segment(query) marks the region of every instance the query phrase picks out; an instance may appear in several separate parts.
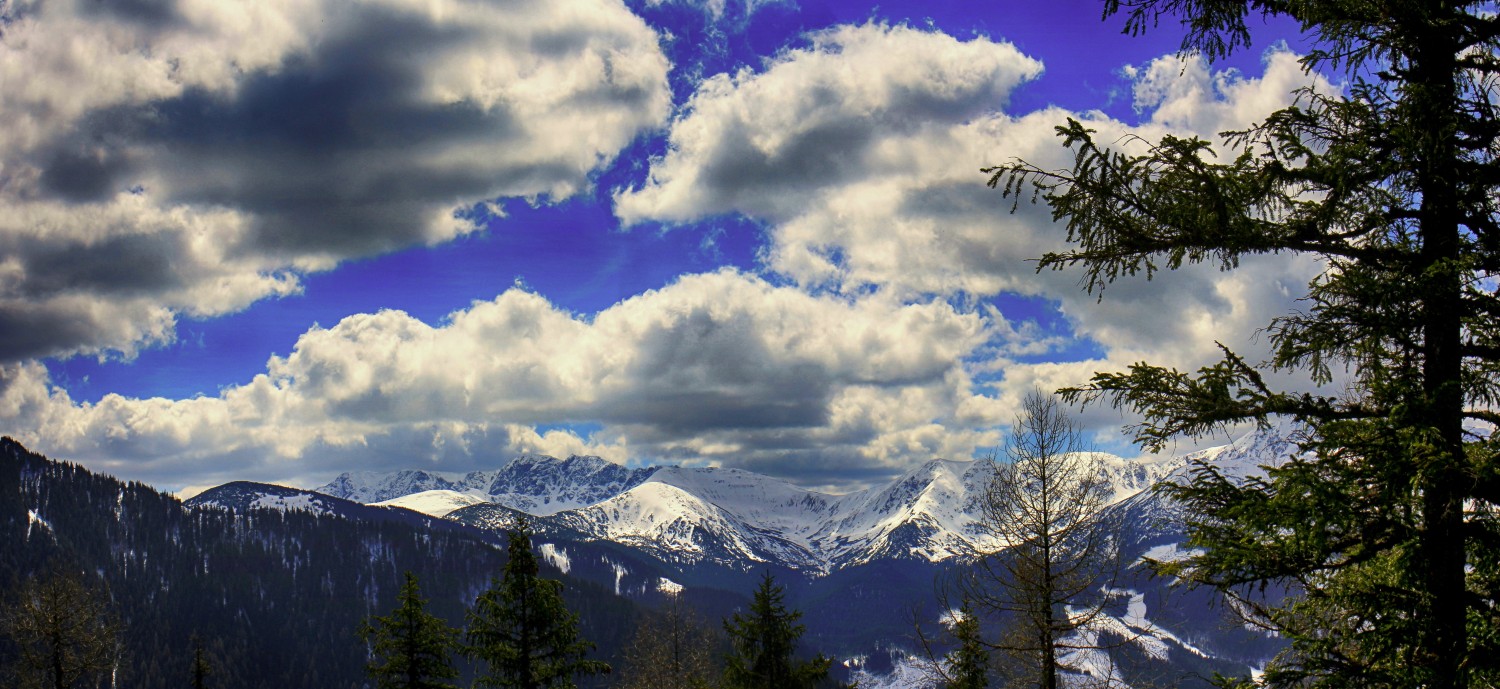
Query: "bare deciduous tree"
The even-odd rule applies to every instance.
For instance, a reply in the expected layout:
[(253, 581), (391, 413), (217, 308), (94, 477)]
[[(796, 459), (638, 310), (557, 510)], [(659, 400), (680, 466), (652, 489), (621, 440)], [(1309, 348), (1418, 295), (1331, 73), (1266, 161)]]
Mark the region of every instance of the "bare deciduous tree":
[(1053, 396), (1035, 390), (1027, 395), (1012, 427), (1003, 461), (995, 457), (995, 474), (983, 497), (984, 524), (1004, 546), (981, 560), (974, 573), (962, 584), (964, 599), (978, 610), (1000, 614), (1006, 621), (1007, 633), (986, 644), (1015, 658), (1015, 663), (999, 663), (1023, 674), (1026, 685), (1057, 689), (1059, 672), (1069, 670), (1062, 657), (1069, 650), (1103, 649), (1092, 627), (1102, 617), (1108, 591), (1120, 566), (1112, 527), (1098, 519), (1112, 496), (1107, 477), (1078, 429)]
[(622, 675), (619, 689), (709, 689), (718, 685), (719, 663), (716, 656), (718, 637), (717, 632), (695, 615), (676, 595), (663, 610), (644, 616), (630, 644), (624, 650)]

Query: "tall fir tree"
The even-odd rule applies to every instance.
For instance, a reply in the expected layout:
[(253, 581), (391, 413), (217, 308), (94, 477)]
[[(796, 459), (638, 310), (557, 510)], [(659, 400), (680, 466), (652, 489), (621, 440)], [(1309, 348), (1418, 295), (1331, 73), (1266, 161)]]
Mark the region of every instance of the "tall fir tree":
[(610, 671), (609, 664), (584, 657), (595, 645), (580, 638), (577, 615), (566, 608), (562, 595), (562, 582), (541, 577), (538, 563), (532, 548), (528, 522), (523, 517), (509, 535), (508, 560), (501, 578), (493, 581), (490, 589), (480, 594), (468, 614), (464, 651), (466, 655), (484, 662), (488, 669), (476, 679), (479, 686), (507, 689), (574, 688), (574, 676), (604, 674)]
[(989, 685), (989, 653), (982, 636), (979, 620), (966, 601), (961, 607), (953, 623), (951, 632), (958, 646), (946, 655), (945, 681), (943, 685), (946, 689), (986, 689)]
[(732, 649), (726, 665), (723, 685), (724, 689), (810, 689), (827, 678), (833, 661), (820, 654), (809, 661), (794, 660), (797, 643), (806, 628), (797, 622), (801, 617), (801, 611), (787, 610), (784, 603), (785, 589), (776, 585), (768, 571), (755, 592), (749, 612), (743, 615), (737, 613), (724, 623)]
[(389, 616), (374, 616), (361, 627), (360, 636), (371, 648), (372, 659), (367, 666), (368, 675), (375, 679), (377, 689), (455, 689), (455, 685), (445, 681), (457, 678), (459, 673), (452, 663), (452, 655), (457, 643), (457, 632), (442, 620), (426, 611), (426, 600), (421, 597), (417, 576), (407, 571), (396, 608)]
[[(1081, 267), (1086, 287), (1095, 291), (1118, 279), (1205, 261), (1232, 270), (1245, 255), (1310, 253), (1326, 268), (1309, 286), (1304, 309), (1269, 323), (1272, 358), (1261, 367), (1227, 349), (1219, 363), (1190, 373), (1142, 363), (1068, 391), (1074, 401), (1106, 400), (1144, 415), (1135, 439), (1154, 451), (1176, 435), (1202, 436), (1223, 423), (1291, 416), (1302, 430), (1300, 452), (1260, 477), (1234, 481), (1205, 464), (1187, 484), (1166, 488), (1190, 510), (1190, 542), (1201, 554), (1162, 569), (1240, 599), (1236, 608), (1289, 639), (1291, 648), (1267, 668), (1262, 681), (1272, 686), (1417, 686), (1451, 689), (1500, 684), (1500, 457), (1491, 428), (1500, 424), (1500, 301), (1492, 278), (1500, 268), (1500, 115), (1495, 106), (1500, 19), (1490, 2), (1386, 0), (1104, 0), (1105, 16), (1126, 11), (1126, 30), (1136, 34), (1175, 18), (1187, 29), (1182, 48), (1215, 59), (1249, 45), (1252, 15), (1284, 16), (1300, 23), (1312, 43), (1304, 65), (1341, 71), (1348, 80), (1341, 95), (1304, 89), (1295, 103), (1245, 131), (1226, 133), (1220, 146), (1195, 138), (1165, 137), (1140, 154), (1109, 150), (1082, 123), (1070, 121), (1058, 131), (1075, 156), (1072, 170), (1050, 171), (1019, 161), (991, 170), (991, 184), (1018, 198), (1038, 192), (1066, 226), (1072, 250), (1043, 256), (1039, 269)], [(1273, 389), (1264, 371), (1301, 372), (1319, 386), (1344, 377), (1336, 393), (1296, 393)], [(1283, 603), (1254, 595), (1271, 581), (1288, 585), (1294, 594)]]
[(208, 678), (212, 673), (212, 668), (207, 658), (205, 649), (201, 637), (195, 633), (189, 638), (193, 649), (193, 662), (191, 670), (191, 689), (207, 689), (208, 683)]

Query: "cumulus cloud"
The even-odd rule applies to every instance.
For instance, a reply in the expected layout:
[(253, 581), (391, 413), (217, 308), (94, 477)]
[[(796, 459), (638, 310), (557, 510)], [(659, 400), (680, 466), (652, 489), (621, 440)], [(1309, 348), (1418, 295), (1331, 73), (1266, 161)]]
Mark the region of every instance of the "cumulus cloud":
[(626, 224), (647, 220), (681, 221), (733, 211), (780, 221), (803, 213), (826, 189), (873, 176), (869, 165), (882, 157), (901, 154), (882, 145), (905, 137), (929, 135), (933, 128), (996, 111), (1016, 84), (1039, 75), (1041, 66), (1009, 44), (980, 39), (962, 43), (946, 35), (899, 26), (869, 25), (839, 27), (811, 35), (811, 48), (785, 52), (761, 73), (747, 69), (706, 79), (671, 128), (668, 155), (654, 162), (645, 187), (616, 194), (616, 212)]
[[(722, 464), (783, 475), (809, 482), (882, 478), (933, 456), (967, 456), (992, 438), (1002, 410), (974, 384), (962, 361), (1003, 329), (983, 314), (956, 309), (942, 300), (908, 303), (876, 296), (858, 299), (814, 295), (734, 271), (689, 276), (585, 318), (562, 310), (540, 296), (517, 288), (453, 314), (435, 327), (396, 310), (352, 316), (329, 328), (305, 332), (289, 355), (270, 359), (265, 373), (217, 395), (186, 400), (132, 399), (109, 394), (95, 404), (74, 402), (35, 364), (12, 364), (3, 371), (0, 411), (25, 441), (49, 453), (138, 477), (195, 485), (239, 476), (311, 483), (352, 466), (380, 469), (412, 466), (457, 470), (489, 466), (524, 452), (599, 454), (608, 458)], [(588, 438), (554, 427), (559, 423), (592, 424), (601, 429)]]
[(667, 67), (655, 33), (616, 0), (372, 0), (355, 4), (322, 0), (95, 2), (88, 0), (19, 1), (1, 8), (0, 81), (8, 85), (0, 110), (0, 193), (0, 362), (51, 354), (122, 352), (172, 339), (177, 315), (209, 316), (238, 310), (257, 299), (296, 292), (300, 274), (330, 268), (343, 259), (448, 239), (476, 229), (454, 211), (504, 197), (564, 198), (584, 188), (589, 174), (643, 131), (659, 126), (670, 110)]
[(1123, 279), (1099, 295), (1082, 292), (1076, 271), (1035, 273), (1035, 257), (1063, 247), (1064, 234), (1045, 206), (1023, 202), (1011, 213), (1011, 202), (987, 187), (979, 168), (1021, 158), (1046, 168), (1067, 169), (1072, 161), (1053, 131), (1070, 116), (1098, 130), (1099, 141), (1125, 147), (1172, 132), (1216, 139), (1219, 132), (1246, 126), (1291, 101), (1296, 87), (1336, 88), (1320, 77), (1304, 73), (1295, 56), (1281, 49), (1266, 53), (1262, 76), (1214, 71), (1201, 60), (1166, 57), (1127, 71), (1143, 122), (1131, 125), (1097, 114), (1049, 108), (1014, 117), (1002, 111), (1009, 91), (1041, 73), (1041, 66), (1006, 44), (978, 38), (966, 42), (911, 28), (868, 25), (820, 33), (809, 49), (787, 52), (761, 72), (746, 71), (706, 83), (671, 127), (668, 147), (642, 187), (616, 192), (616, 210), (623, 221), (681, 223), (722, 214), (740, 213), (768, 223), (770, 239), (763, 256), (767, 268), (804, 286), (849, 294), (875, 291), (908, 299), (934, 295), (982, 298), (1006, 292), (1056, 301), (1077, 336), (1102, 345), (1107, 359), (1064, 365), (1019, 363), (1015, 353), (1036, 350), (1016, 341), (987, 365), (1004, 376), (998, 387), (1008, 406), (1035, 383), (1051, 388), (1083, 382), (1095, 370), (1116, 370), (1142, 360), (1192, 369), (1217, 358), (1216, 339), (1256, 357), (1266, 350), (1256, 331), (1289, 310), (1320, 266), (1314, 259), (1283, 256), (1250, 258), (1232, 273), (1198, 265), (1158, 276), (1154, 281)]

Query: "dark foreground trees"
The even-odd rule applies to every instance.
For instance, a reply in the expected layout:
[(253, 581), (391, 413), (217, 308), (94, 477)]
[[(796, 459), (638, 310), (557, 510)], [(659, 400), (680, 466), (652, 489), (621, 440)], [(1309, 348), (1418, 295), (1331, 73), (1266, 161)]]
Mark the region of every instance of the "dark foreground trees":
[(736, 614), (724, 623), (732, 648), (724, 675), (724, 689), (810, 689), (827, 678), (833, 661), (821, 655), (810, 660), (800, 661), (794, 659), (797, 643), (806, 628), (797, 622), (801, 616), (801, 611), (788, 611), (784, 603), (784, 589), (776, 585), (772, 576), (767, 572), (756, 591), (750, 608), (745, 615)]
[(28, 579), (0, 615), (0, 629), (16, 645), (19, 655), (14, 677), (0, 678), (23, 689), (70, 689), (95, 685), (114, 670), (119, 659), (119, 625), (110, 609), (107, 593), (100, 590), (101, 583), (72, 572), (56, 571)]
[(579, 637), (578, 616), (567, 609), (562, 598), (562, 582), (540, 577), (538, 563), (532, 548), (527, 523), (523, 518), (509, 535), (508, 560), (502, 576), (477, 598), (467, 617), (463, 653), (483, 662), (488, 669), (477, 678), (477, 685), (499, 689), (517, 689), (572, 688), (576, 675), (594, 675), (610, 672), (608, 664), (585, 658), (594, 645)]
[[(1076, 247), (1042, 258), (1042, 269), (1078, 267), (1091, 291), (1125, 277), (1207, 260), (1231, 270), (1243, 256), (1277, 252), (1311, 253), (1327, 267), (1310, 285), (1302, 310), (1269, 323), (1273, 370), (1301, 372), (1320, 385), (1343, 377), (1337, 393), (1295, 394), (1271, 388), (1259, 367), (1226, 349), (1222, 362), (1190, 374), (1141, 363), (1122, 373), (1102, 373), (1070, 394), (1074, 400), (1103, 399), (1143, 414), (1135, 439), (1154, 450), (1176, 435), (1202, 435), (1221, 423), (1286, 416), (1301, 422), (1303, 452), (1262, 477), (1236, 482), (1203, 465), (1188, 484), (1168, 489), (1192, 511), (1191, 540), (1204, 554), (1164, 569), (1191, 582), (1215, 586), (1238, 599), (1237, 609), (1289, 638), (1292, 649), (1265, 670), (1271, 685), (1470, 687), (1500, 685), (1500, 466), (1491, 429), (1500, 419), (1500, 303), (1493, 278), (1500, 269), (1500, 220), (1497, 216), (1500, 122), (1495, 105), (1500, 19), (1485, 2), (1213, 0), (1105, 0), (1106, 15), (1124, 10), (1132, 33), (1180, 20), (1187, 31), (1182, 48), (1216, 58), (1249, 44), (1249, 23), (1264, 14), (1290, 16), (1316, 41), (1304, 64), (1346, 76), (1343, 95), (1302, 92), (1296, 104), (1216, 144), (1168, 136), (1138, 155), (1108, 150), (1078, 121), (1058, 129), (1076, 158), (1072, 170), (1048, 171), (1020, 162), (988, 171), (1008, 195), (1040, 191)], [(1278, 606), (1254, 597), (1255, 587), (1269, 581), (1288, 584), (1301, 594)]]
[(407, 571), (396, 608), (389, 616), (375, 616), (360, 629), (360, 636), (370, 646), (372, 659), (367, 666), (368, 673), (376, 682), (377, 689), (454, 689), (455, 685), (448, 681), (458, 677), (459, 673), (452, 663), (452, 655), (457, 646), (457, 632), (439, 618), (427, 612), (415, 574)]

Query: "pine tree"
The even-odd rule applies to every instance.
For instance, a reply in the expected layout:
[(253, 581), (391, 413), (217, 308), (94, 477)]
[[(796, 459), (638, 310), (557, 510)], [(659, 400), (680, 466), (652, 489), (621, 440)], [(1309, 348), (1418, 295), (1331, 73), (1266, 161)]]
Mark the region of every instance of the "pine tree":
[(454, 689), (455, 685), (444, 681), (456, 678), (458, 674), (451, 661), (451, 654), (456, 645), (457, 632), (440, 619), (425, 610), (426, 600), (421, 597), (417, 577), (408, 571), (399, 594), (397, 608), (388, 616), (373, 616), (360, 628), (360, 636), (371, 647), (372, 659), (367, 665), (367, 672), (376, 682), (377, 689)]
[[(1128, 10), (1127, 31), (1141, 33), (1165, 18), (1179, 18), (1187, 30), (1182, 49), (1213, 59), (1250, 44), (1250, 14), (1289, 16), (1314, 42), (1306, 67), (1339, 69), (1349, 80), (1342, 95), (1303, 90), (1297, 102), (1245, 131), (1226, 133), (1220, 146), (1194, 138), (1165, 137), (1140, 154), (1107, 150), (1076, 120), (1058, 128), (1075, 157), (1071, 171), (1047, 171), (1020, 161), (988, 171), (1008, 195), (1040, 194), (1066, 226), (1073, 250), (1043, 256), (1040, 269), (1079, 267), (1091, 292), (1119, 279), (1203, 261), (1232, 270), (1245, 255), (1288, 252), (1315, 255), (1327, 269), (1310, 284), (1302, 310), (1269, 323), (1273, 358), (1260, 367), (1225, 348), (1223, 361), (1192, 374), (1142, 363), (1068, 391), (1072, 401), (1104, 400), (1143, 414), (1134, 437), (1152, 451), (1178, 435), (1202, 436), (1223, 423), (1290, 417), (1301, 427), (1300, 452), (1261, 477), (1238, 482), (1200, 465), (1189, 484), (1167, 488), (1190, 512), (1190, 543), (1203, 554), (1162, 568), (1192, 583), (1215, 586), (1238, 601), (1234, 608), (1290, 639), (1291, 649), (1268, 667), (1263, 680), (1272, 685), (1469, 687), (1500, 684), (1500, 454), (1490, 428), (1500, 421), (1500, 302), (1492, 278), (1500, 268), (1500, 118), (1493, 95), (1499, 71), (1500, 18), (1486, 2), (1299, 0), (1105, 0), (1106, 15)], [(1346, 375), (1337, 393), (1293, 393), (1272, 389), (1264, 371), (1300, 372), (1319, 386)], [(1294, 594), (1282, 604), (1255, 594), (1271, 581), (1290, 586)]]
[(191, 689), (207, 689), (207, 677), (212, 673), (212, 669), (207, 659), (204, 647), (201, 639), (195, 632), (190, 639), (193, 649), (193, 661), (191, 679)]
[(735, 614), (723, 624), (729, 635), (732, 649), (726, 666), (723, 685), (727, 689), (800, 689), (811, 688), (827, 678), (832, 661), (821, 654), (811, 660), (799, 662), (793, 658), (797, 643), (806, 627), (797, 623), (801, 616), (801, 611), (787, 611), (784, 602), (784, 588), (775, 585), (773, 577), (767, 572), (756, 591), (748, 615)]
[(605, 663), (584, 658), (594, 645), (579, 638), (578, 616), (566, 608), (561, 594), (562, 582), (540, 578), (538, 564), (532, 549), (528, 522), (523, 518), (509, 535), (508, 560), (501, 578), (492, 582), (491, 588), (480, 594), (468, 614), (464, 651), (467, 656), (483, 661), (488, 667), (477, 679), (478, 686), (519, 689), (573, 688), (575, 675), (607, 674), (611, 668)]
[(974, 614), (970, 605), (966, 602), (961, 608), (953, 624), (952, 635), (958, 643), (957, 647), (947, 655), (947, 666), (944, 671), (947, 677), (944, 689), (986, 689), (989, 685), (989, 654), (981, 635), (979, 620)]

